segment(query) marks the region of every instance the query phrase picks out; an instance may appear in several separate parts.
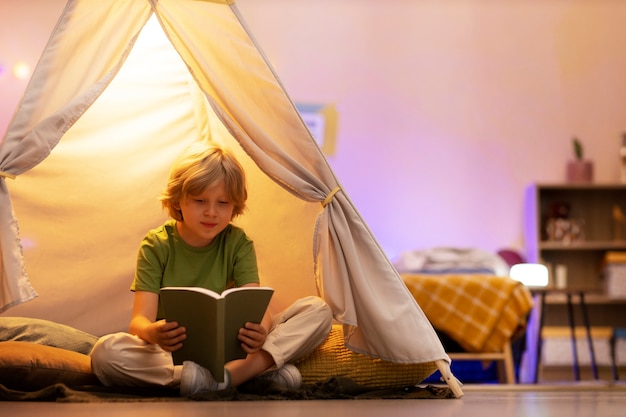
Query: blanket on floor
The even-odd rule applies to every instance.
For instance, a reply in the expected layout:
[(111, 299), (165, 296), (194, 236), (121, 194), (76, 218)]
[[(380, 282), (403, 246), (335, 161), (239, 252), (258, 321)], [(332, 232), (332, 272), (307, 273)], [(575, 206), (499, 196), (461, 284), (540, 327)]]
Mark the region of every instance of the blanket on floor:
[[(98, 338), (61, 324), (38, 319), (0, 317), (0, 384), (6, 388), (28, 392), (37, 391), (56, 384), (64, 384), (69, 387), (99, 385), (99, 381), (91, 371), (90, 359), (87, 354)], [(353, 352), (345, 347), (341, 325), (334, 325), (326, 341), (306, 357), (294, 363), (300, 370), (304, 384), (309, 385), (325, 381), (332, 377), (342, 377), (350, 379), (359, 385), (373, 389), (401, 388), (419, 384), (436, 371), (436, 364), (432, 362), (416, 364), (402, 364), (392, 363)]]
[(297, 390), (286, 390), (277, 385), (264, 382), (257, 383), (252, 381), (239, 387), (217, 392), (201, 393), (188, 398), (180, 397), (177, 390), (162, 388), (122, 388), (95, 386), (69, 387), (63, 384), (54, 384), (40, 390), (31, 392), (12, 390), (0, 384), (0, 401), (38, 401), (61, 402), (140, 402), (175, 401), (256, 401), (279, 400), (320, 400), (343, 399), (454, 399), (454, 393), (446, 386), (412, 386), (403, 388), (375, 389), (369, 388), (356, 383), (349, 378), (339, 377), (333, 377), (323, 382), (304, 386)]

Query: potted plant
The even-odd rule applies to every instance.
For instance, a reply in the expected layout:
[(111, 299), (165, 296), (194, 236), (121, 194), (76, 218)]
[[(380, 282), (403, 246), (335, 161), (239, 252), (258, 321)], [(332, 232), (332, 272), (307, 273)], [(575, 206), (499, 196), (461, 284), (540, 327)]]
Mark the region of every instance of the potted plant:
[(571, 182), (588, 183), (593, 181), (593, 162), (589, 160), (585, 160), (584, 157), (583, 146), (578, 138), (574, 137), (572, 141), (575, 159), (568, 161), (567, 168), (567, 181)]

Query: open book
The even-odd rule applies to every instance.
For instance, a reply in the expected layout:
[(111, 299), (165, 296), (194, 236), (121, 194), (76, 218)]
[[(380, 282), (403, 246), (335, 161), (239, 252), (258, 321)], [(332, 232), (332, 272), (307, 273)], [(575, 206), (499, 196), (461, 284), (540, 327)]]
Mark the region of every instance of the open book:
[(183, 341), (183, 347), (172, 353), (174, 364), (181, 364), (188, 359), (208, 369), (218, 383), (223, 381), (224, 365), (231, 360), (245, 358), (246, 354), (237, 336), (240, 328), (247, 322), (260, 323), (268, 306), (274, 290), (268, 287), (239, 287), (226, 290), (220, 294), (204, 288), (196, 287), (163, 287), (160, 292), (160, 299), (167, 322), (175, 321), (186, 329), (187, 339)]

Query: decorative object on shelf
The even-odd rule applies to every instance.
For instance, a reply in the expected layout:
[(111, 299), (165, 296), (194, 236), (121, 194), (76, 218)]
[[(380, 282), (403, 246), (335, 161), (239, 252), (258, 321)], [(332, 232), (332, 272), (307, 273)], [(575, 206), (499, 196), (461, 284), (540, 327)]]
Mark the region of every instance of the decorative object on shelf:
[(622, 231), (623, 225), (626, 224), (626, 219), (623, 212), (621, 208), (618, 204), (614, 204), (612, 209), (613, 227), (613, 241), (623, 241)]
[(556, 264), (554, 267), (554, 287), (558, 289), (563, 289), (567, 288), (568, 284), (567, 285), (568, 280), (567, 278), (568, 272), (567, 265), (563, 264)]
[(593, 181), (593, 162), (589, 160), (584, 160), (584, 153), (582, 144), (578, 138), (574, 137), (572, 141), (575, 156), (575, 160), (570, 160), (567, 165), (567, 181), (571, 183), (589, 183)]
[(546, 225), (547, 239), (549, 241), (560, 242), (566, 244), (583, 241), (585, 240), (585, 223), (584, 219), (551, 218), (549, 218)]
[(565, 202), (558, 201), (549, 204), (549, 214), (545, 224), (545, 240), (556, 242), (560, 242), (566, 244), (585, 240), (585, 223), (584, 219), (575, 219), (569, 218), (570, 212), (570, 205)]
[(549, 204), (549, 217), (554, 218), (569, 218), (571, 207), (569, 203), (562, 201), (554, 201)]
[(626, 299), (626, 252), (620, 251), (608, 251), (603, 259), (604, 267), (603, 275), (604, 281), (604, 286), (607, 296), (611, 299)]

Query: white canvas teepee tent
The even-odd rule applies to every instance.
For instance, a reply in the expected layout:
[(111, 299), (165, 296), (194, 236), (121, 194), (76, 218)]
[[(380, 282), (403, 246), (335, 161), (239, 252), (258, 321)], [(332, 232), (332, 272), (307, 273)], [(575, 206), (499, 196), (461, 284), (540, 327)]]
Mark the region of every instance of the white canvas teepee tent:
[(251, 38), (232, 0), (70, 0), (55, 28), (0, 148), (0, 240), (2, 265), (0, 307), (6, 315), (48, 318), (98, 335), (127, 328), (133, 295), (129, 291), (138, 243), (147, 230), (160, 224), (165, 218), (157, 199), (173, 160), (189, 143), (209, 138), (235, 151), (247, 171), (250, 195), (248, 212), (237, 220), (255, 240), (263, 284), (275, 287), (280, 309), (301, 296), (319, 293), (332, 307), (336, 320), (344, 325), (347, 346), (356, 351), (398, 363), (450, 362), (435, 332), (346, 195), (268, 63)]

